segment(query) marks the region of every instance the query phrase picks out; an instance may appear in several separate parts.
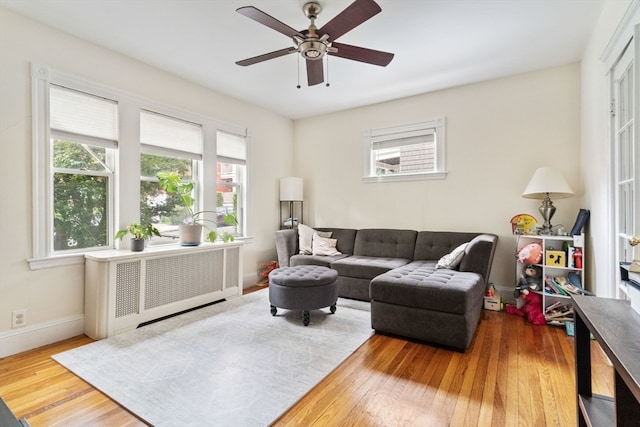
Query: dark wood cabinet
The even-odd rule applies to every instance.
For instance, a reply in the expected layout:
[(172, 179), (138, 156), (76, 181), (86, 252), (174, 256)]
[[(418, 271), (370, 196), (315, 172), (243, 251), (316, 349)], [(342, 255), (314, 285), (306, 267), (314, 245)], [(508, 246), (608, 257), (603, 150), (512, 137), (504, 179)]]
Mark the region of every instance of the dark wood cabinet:
[[(578, 426), (640, 426), (640, 315), (633, 310), (627, 301), (586, 296), (573, 296), (575, 315), (575, 352)], [(603, 396), (592, 393), (591, 367), (590, 334), (595, 338), (613, 365), (614, 371), (615, 392), (613, 397)]]

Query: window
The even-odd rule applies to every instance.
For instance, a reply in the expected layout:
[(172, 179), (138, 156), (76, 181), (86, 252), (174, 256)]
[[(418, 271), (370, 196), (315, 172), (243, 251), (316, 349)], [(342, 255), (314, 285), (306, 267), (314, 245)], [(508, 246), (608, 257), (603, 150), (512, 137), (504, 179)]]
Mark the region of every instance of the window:
[[(249, 136), (247, 129), (164, 105), (108, 87), (85, 81), (38, 64), (31, 64), (33, 133), (33, 256), (28, 261), (31, 269), (37, 269), (84, 263), (84, 252), (117, 248), (113, 238), (115, 231), (133, 222), (151, 221), (161, 230), (163, 238), (154, 238), (153, 244), (177, 242), (177, 225), (183, 221), (182, 202), (159, 191), (156, 173), (163, 170), (178, 171), (185, 180), (192, 180), (196, 184), (194, 194), (198, 209), (209, 212), (203, 216), (212, 230), (218, 223), (222, 231), (246, 238), (246, 161)], [(230, 214), (238, 218), (238, 224), (229, 224)]]
[(244, 137), (223, 132), (217, 132), (216, 197), (217, 228), (219, 232), (223, 233), (227, 232), (237, 236), (245, 235), (244, 218), (244, 191), (246, 180), (246, 141)]
[(113, 214), (113, 196), (114, 150), (117, 146), (117, 103), (104, 99), (58, 86), (52, 85), (50, 89), (50, 127), (49, 168), (51, 175), (52, 192), (51, 205), (47, 207), (50, 227), (46, 234), (50, 237), (48, 252), (53, 253), (82, 250), (99, 247), (110, 246)]
[[(637, 221), (638, 216), (639, 192), (639, 171), (637, 167), (637, 157), (638, 143), (634, 136), (635, 126), (634, 122), (636, 105), (634, 103), (634, 65), (633, 44), (630, 44), (612, 70), (614, 96), (611, 122), (613, 134), (612, 139), (614, 158), (614, 169), (613, 173), (614, 187), (613, 191), (615, 199), (614, 208), (614, 221), (616, 241), (616, 266), (621, 262), (630, 262), (637, 257), (634, 248), (629, 245), (629, 238), (637, 234), (639, 225)], [(626, 285), (618, 279), (618, 297), (626, 296)]]
[(148, 111), (143, 110), (140, 114), (141, 153), (140, 158), (141, 181), (140, 186), (140, 221), (153, 223), (161, 234), (160, 238), (154, 236), (151, 240), (151, 244), (166, 243), (174, 243), (179, 237), (178, 225), (183, 223), (184, 217), (184, 207), (179, 195), (175, 194), (168, 194), (160, 190), (156, 173), (163, 171), (178, 172), (184, 181), (192, 181), (196, 182), (194, 198), (198, 201), (199, 197), (198, 173), (202, 157), (203, 136), (201, 126), (187, 121)]
[(365, 182), (377, 182), (383, 180), (408, 180), (438, 178), (444, 177), (445, 120), (443, 118), (417, 124), (381, 129), (373, 129), (365, 132)]

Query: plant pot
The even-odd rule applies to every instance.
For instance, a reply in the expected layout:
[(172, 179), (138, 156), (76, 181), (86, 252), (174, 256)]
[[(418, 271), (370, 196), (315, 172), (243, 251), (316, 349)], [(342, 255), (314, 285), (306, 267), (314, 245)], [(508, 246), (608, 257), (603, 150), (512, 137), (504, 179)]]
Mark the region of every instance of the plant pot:
[(143, 251), (145, 247), (145, 239), (140, 238), (140, 239), (135, 238), (131, 238), (130, 241), (130, 250), (133, 251)]
[(197, 246), (201, 243), (202, 239), (202, 233), (203, 225), (199, 224), (183, 224), (179, 226), (180, 238), (180, 244), (183, 246)]

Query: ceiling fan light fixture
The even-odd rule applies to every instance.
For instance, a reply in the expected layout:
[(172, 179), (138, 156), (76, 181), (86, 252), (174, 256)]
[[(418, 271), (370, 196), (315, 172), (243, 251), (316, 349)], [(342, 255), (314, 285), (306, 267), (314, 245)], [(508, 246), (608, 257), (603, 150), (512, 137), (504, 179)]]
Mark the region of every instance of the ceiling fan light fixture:
[(306, 59), (313, 60), (317, 60), (322, 58), (327, 52), (328, 46), (318, 40), (310, 40), (308, 39), (299, 44), (298, 49), (301, 55)]

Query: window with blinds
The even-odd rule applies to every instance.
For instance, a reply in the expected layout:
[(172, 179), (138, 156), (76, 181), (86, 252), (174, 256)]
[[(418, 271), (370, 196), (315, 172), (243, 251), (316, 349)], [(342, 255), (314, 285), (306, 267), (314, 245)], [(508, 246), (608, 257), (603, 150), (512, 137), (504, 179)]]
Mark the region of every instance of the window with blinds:
[(444, 118), (432, 121), (410, 125), (381, 129), (375, 129), (365, 132), (365, 180), (378, 181), (388, 179), (421, 179), (442, 177), (444, 173)]
[(51, 213), (53, 226), (51, 239), (53, 252), (67, 252), (109, 246), (113, 214), (113, 194), (114, 152), (118, 145), (118, 107), (117, 102), (51, 84), (49, 95), (50, 150), (51, 178), (53, 192)]
[(140, 115), (140, 170), (141, 180), (140, 215), (143, 222), (152, 222), (160, 232), (161, 237), (152, 237), (150, 244), (173, 243), (179, 238), (179, 231), (178, 226), (183, 223), (184, 217), (183, 205), (179, 195), (175, 194), (168, 194), (160, 190), (157, 176), (158, 172), (176, 172), (181, 175), (183, 181), (195, 181), (194, 198), (199, 201), (200, 186), (198, 181), (199, 169), (203, 155), (203, 133), (202, 126), (185, 120), (146, 110), (141, 110)]

